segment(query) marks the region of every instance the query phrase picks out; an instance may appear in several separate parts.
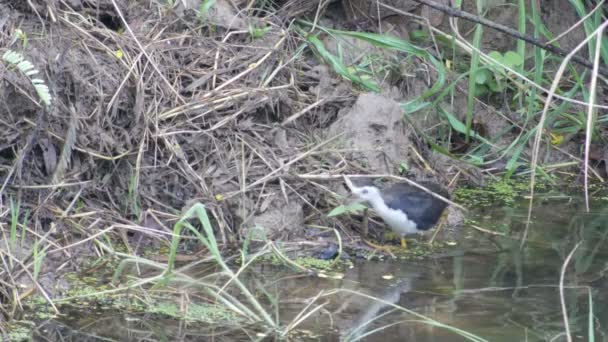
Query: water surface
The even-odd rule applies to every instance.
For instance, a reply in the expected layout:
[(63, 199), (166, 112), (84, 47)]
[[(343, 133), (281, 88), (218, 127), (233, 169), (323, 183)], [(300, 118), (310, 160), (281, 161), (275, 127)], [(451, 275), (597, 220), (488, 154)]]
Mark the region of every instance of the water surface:
[[(285, 326), (296, 320), (303, 308), (324, 304), (297, 327), (289, 340), (347, 341), (464, 341), (468, 340), (439, 324), (457, 328), (490, 341), (565, 341), (559, 286), (561, 269), (568, 254), (580, 243), (565, 273), (564, 297), (573, 338), (578, 341), (589, 341), (590, 302), (592, 306), (593, 337), (598, 341), (608, 341), (608, 283), (606, 277), (608, 270), (608, 207), (598, 201), (590, 213), (584, 213), (580, 201), (565, 197), (539, 200), (523, 247), (520, 238), (524, 233), (527, 208), (498, 207), (481, 209), (471, 213), (472, 225), (499, 233), (491, 234), (465, 226), (456, 245), (439, 254), (421, 260), (353, 261), (353, 267), (344, 270), (342, 279), (330, 279), (296, 274), (282, 266), (265, 265), (257, 267), (247, 282), (262, 289), (280, 302), (276, 315)], [(58, 337), (68, 340), (98, 340), (102, 338), (111, 341), (138, 340), (230, 341), (271, 340), (260, 327), (221, 326), (164, 319), (156, 315), (136, 315), (115, 311), (92, 310), (95, 312), (76, 312), (62, 318), (45, 321), (37, 330), (40, 335)], [(409, 310), (422, 316), (412, 315)]]

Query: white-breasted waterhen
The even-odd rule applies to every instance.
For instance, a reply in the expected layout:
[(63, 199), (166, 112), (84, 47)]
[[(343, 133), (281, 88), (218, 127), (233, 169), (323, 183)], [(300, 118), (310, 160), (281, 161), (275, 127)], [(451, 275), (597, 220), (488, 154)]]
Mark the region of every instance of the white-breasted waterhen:
[[(428, 192), (405, 182), (400, 182), (381, 189), (371, 184), (357, 186), (351, 183), (349, 186), (354, 196), (360, 201), (369, 204), (374, 210), (393, 231), (401, 236), (401, 247), (406, 247), (405, 235), (426, 231), (435, 226), (440, 219), (448, 203)], [(449, 194), (437, 184), (428, 182), (417, 183), (428, 190), (445, 198), (449, 198)]]

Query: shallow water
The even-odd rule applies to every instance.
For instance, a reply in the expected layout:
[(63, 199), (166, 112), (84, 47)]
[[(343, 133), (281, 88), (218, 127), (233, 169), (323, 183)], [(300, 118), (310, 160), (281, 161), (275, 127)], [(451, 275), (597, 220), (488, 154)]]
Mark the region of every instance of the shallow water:
[[(505, 236), (483, 233), (470, 227), (465, 229), (458, 244), (444, 253), (421, 260), (355, 261), (353, 267), (345, 270), (343, 279), (327, 279), (304, 275), (296, 275), (280, 266), (265, 265), (256, 269), (249, 283), (263, 284), (266, 291), (280, 301), (278, 316), (285, 326), (293, 321), (313, 298), (317, 298), (309, 309), (323, 303), (321, 308), (302, 322), (289, 340), (350, 341), (464, 341), (468, 340), (441, 324), (460, 329), (489, 341), (565, 341), (564, 326), (559, 289), (560, 271), (567, 256), (576, 245), (580, 243), (566, 271), (564, 295), (573, 339), (579, 341), (589, 341), (590, 294), (592, 304), (594, 337), (596, 341), (608, 341), (608, 243), (608, 205), (597, 204), (590, 213), (584, 213), (579, 202), (564, 197), (543, 200), (535, 209), (527, 241), (520, 250), (520, 240), (511, 237), (522, 236), (527, 208), (495, 208), (480, 210), (471, 214), (475, 226), (498, 231)], [(95, 340), (102, 336), (111, 340), (209, 340), (224, 341), (265, 339), (254, 329), (222, 327), (160, 319), (155, 315), (129, 315), (124, 313), (99, 311), (96, 315), (77, 313), (59, 320), (46, 321), (39, 331), (47, 336), (60, 334), (66, 340)], [(377, 299), (366, 298), (363, 293)], [(412, 315), (409, 310), (423, 316)]]

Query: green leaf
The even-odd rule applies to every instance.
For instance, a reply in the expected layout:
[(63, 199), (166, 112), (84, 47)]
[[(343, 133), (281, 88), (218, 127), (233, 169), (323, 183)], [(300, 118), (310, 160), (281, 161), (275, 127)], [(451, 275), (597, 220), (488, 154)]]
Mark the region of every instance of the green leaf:
[(491, 79), (486, 85), (490, 90), (491, 91), (495, 93), (500, 92), (501, 92), (503, 88), (501, 83), (496, 81), (495, 79)]
[(523, 59), (521, 55), (516, 52), (512, 51), (507, 51), (504, 56), (504, 64), (510, 67), (514, 67), (519, 66), (523, 64)]
[(485, 84), (491, 79), (492, 75), (492, 74), (488, 69), (484, 68), (480, 69), (478, 69), (475, 74), (475, 82), (478, 84)]
[[(446, 111), (439, 107), (439, 111), (448, 119), (448, 121), (453, 129), (460, 133), (465, 134), (466, 134), (466, 127), (464, 123), (463, 123), (451, 113)], [(479, 140), (484, 143), (489, 144), (489, 141), (482, 137), (477, 133), (476, 132), (471, 130), (471, 134), (470, 135), (474, 138)]]
[(210, 9), (215, 5), (216, 1), (217, 0), (204, 0), (200, 3), (199, 10), (199, 14), (198, 12), (199, 17), (207, 17), (208, 14)]
[(431, 88), (421, 95), (422, 98), (427, 98), (438, 92), (443, 86), (445, 82), (446, 74), (445, 68), (442, 62), (438, 60), (431, 54), (427, 51), (414, 45), (407, 41), (394, 36), (373, 33), (333, 30), (327, 30), (333, 33), (348, 36), (362, 40), (379, 47), (395, 50), (411, 54), (424, 59), (428, 59), (433, 65), (437, 71), (438, 78)]
[(250, 35), (251, 35), (253, 39), (257, 39), (261, 38), (265, 36), (267, 32), (269, 32), (272, 28), (271, 26), (267, 26), (262, 28), (258, 28), (252, 25), (250, 25), (249, 28)]
[(407, 114), (413, 113), (423, 109), (431, 105), (433, 103), (421, 101), (420, 99), (415, 99), (415, 100), (400, 104), (401, 107), (405, 112)]
[(506, 177), (508, 178), (511, 177), (515, 170), (522, 164), (518, 162), (520, 156), (526, 144), (522, 143), (520, 143), (514, 151), (512, 156), (508, 162), (505, 168), (507, 171)]
[(489, 90), (487, 86), (485, 85), (478, 85), (476, 86), (475, 87), (473, 93), (475, 97), (480, 97), (487, 94)]
[(307, 40), (315, 50), (325, 61), (331, 65), (335, 72), (354, 83), (358, 84), (369, 90), (380, 92), (380, 87), (372, 80), (365, 80), (360, 77), (354, 72), (356, 69), (347, 66), (339, 59), (327, 50), (321, 40), (316, 35), (310, 34), (306, 36)]
[(469, 156), (465, 156), (465, 160), (476, 165), (482, 165), (484, 160), (482, 156), (474, 155), (467, 155)]
[(328, 215), (328, 217), (332, 217), (341, 215), (347, 213), (352, 213), (360, 211), (365, 209), (367, 207), (359, 203), (351, 203), (353, 204), (345, 205), (341, 205), (333, 209)]
[(491, 51), (488, 55), (488, 56), (497, 61), (502, 63), (503, 61), (503, 57), (501, 53), (497, 51)]
[(419, 41), (428, 39), (429, 37), (426, 31), (422, 30), (415, 30), (409, 33), (409, 35), (410, 39), (414, 41)]

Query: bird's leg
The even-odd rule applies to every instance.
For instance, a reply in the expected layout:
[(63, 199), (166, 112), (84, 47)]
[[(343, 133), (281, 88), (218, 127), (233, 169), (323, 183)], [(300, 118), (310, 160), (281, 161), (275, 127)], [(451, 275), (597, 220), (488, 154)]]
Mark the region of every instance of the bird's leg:
[(365, 208), (363, 212), (363, 217), (361, 231), (362, 240), (364, 243), (377, 250), (383, 251), (389, 254), (391, 257), (395, 258), (395, 256), (390, 250), (387, 246), (385, 246), (377, 245), (367, 240), (367, 238), (369, 231), (369, 212), (368, 208)]
[(407, 242), (405, 238), (406, 237), (401, 237), (401, 246), (403, 249), (407, 249)]

